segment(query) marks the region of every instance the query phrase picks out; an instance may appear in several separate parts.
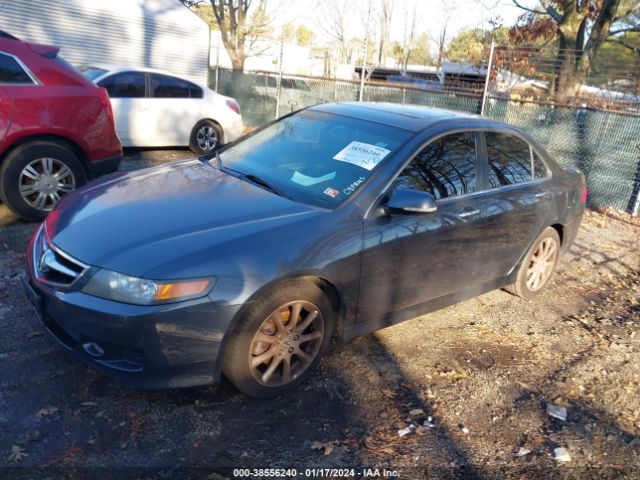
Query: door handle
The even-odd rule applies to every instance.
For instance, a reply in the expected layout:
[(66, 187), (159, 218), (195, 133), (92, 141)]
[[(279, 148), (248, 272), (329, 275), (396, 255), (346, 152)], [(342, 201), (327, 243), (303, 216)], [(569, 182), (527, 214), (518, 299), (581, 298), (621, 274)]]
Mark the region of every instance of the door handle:
[(465, 211), (463, 212), (458, 214), (458, 217), (461, 218), (465, 218), (470, 217), (481, 213), (479, 209), (472, 209), (474, 210)]

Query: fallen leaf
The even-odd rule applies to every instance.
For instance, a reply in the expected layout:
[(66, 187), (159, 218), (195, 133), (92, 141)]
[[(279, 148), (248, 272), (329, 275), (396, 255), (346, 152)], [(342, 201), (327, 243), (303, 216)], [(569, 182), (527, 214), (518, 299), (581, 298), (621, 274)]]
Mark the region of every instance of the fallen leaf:
[(323, 450), (325, 456), (331, 454), (335, 447), (335, 442), (328, 442), (324, 443), (320, 442), (313, 442), (312, 446), (310, 447), (314, 450)]
[(23, 459), (27, 457), (28, 455), (25, 450), (21, 447), (17, 445), (13, 445), (11, 449), (11, 453), (8, 458), (9, 461), (19, 462)]
[(383, 388), (382, 393), (385, 397), (392, 399), (395, 398), (396, 394), (396, 393), (390, 390), (384, 389)]

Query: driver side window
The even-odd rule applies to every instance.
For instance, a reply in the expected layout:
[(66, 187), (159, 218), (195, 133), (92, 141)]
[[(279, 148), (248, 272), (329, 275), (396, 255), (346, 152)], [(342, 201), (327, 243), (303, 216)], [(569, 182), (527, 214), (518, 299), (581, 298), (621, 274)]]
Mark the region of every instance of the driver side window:
[(412, 189), (427, 192), (433, 195), (436, 200), (462, 195), (476, 191), (476, 135), (472, 132), (462, 132), (443, 136), (431, 142), (422, 149), (396, 179), (393, 189)]

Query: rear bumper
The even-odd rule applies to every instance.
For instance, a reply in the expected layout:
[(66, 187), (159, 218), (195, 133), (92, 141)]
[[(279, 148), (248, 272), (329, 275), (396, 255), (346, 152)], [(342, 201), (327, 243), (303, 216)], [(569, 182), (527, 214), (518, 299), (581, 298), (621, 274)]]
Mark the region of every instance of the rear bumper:
[(30, 275), (22, 279), (24, 288), (36, 312), (49, 334), (70, 353), (80, 360), (127, 388), (146, 390), (189, 387), (214, 384), (220, 381), (219, 361), (226, 329), (240, 306), (218, 307), (208, 297), (170, 305), (144, 306), (129, 305), (102, 299), (79, 292), (60, 292), (34, 281)]
[(88, 162), (87, 169), (88, 167), (89, 178), (94, 179), (100, 176), (117, 171), (122, 160), (122, 154), (101, 160), (97, 161)]
[(226, 122), (223, 126), (224, 132), (224, 136), (223, 140), (225, 144), (230, 143), (236, 140), (244, 135), (244, 126), (241, 115), (234, 115), (231, 121)]
[(561, 253), (566, 253), (574, 242), (578, 233), (581, 223), (584, 212), (584, 208), (579, 214), (569, 221), (564, 225), (564, 229), (562, 242)]

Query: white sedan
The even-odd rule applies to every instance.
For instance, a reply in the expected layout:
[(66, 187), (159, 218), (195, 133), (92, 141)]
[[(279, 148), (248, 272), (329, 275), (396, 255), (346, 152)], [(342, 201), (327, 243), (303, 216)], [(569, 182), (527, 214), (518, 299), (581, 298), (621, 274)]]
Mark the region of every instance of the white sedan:
[(84, 66), (79, 68), (82, 73), (96, 84), (107, 89), (114, 114), (117, 133), (124, 147), (148, 147), (189, 146), (196, 154), (207, 154), (216, 149), (219, 145), (233, 141), (243, 135), (244, 129), (238, 103), (235, 99), (218, 94), (206, 87), (161, 71), (141, 68), (94, 66)]

